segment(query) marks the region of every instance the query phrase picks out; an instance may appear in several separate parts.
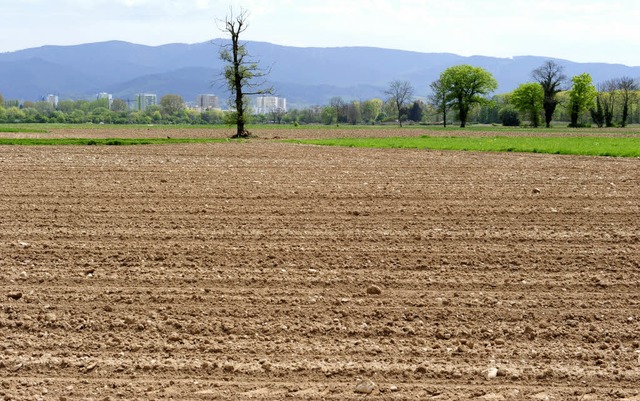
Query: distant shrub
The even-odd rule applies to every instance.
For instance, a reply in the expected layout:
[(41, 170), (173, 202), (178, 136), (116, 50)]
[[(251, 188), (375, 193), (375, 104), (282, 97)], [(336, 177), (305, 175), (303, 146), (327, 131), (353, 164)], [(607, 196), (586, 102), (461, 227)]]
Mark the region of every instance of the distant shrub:
[(521, 122), (517, 110), (511, 107), (504, 107), (500, 112), (499, 116), (503, 126), (516, 127), (520, 126)]

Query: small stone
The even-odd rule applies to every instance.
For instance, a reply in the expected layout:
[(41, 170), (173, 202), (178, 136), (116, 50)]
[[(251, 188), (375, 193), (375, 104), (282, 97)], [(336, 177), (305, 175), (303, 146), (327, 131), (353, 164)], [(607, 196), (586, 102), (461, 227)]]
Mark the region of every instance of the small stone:
[(427, 368), (424, 366), (418, 366), (415, 370), (415, 372), (419, 374), (423, 374), (427, 373)]
[(46, 315), (45, 313), (44, 319), (48, 322), (53, 323), (57, 321), (57, 315), (54, 313), (47, 313)]
[(361, 381), (356, 385), (354, 392), (361, 394), (371, 394), (374, 390), (376, 386), (375, 383), (370, 380), (366, 379)]
[(378, 286), (376, 285), (372, 285), (367, 288), (367, 294), (372, 295), (379, 295), (382, 293), (382, 289)]
[(398, 392), (398, 387), (394, 385), (391, 385), (389, 388), (390, 391), (393, 392)]
[(25, 280), (28, 279), (28, 273), (26, 271), (22, 271), (19, 276), (20, 281), (21, 280)]
[(84, 370), (85, 373), (88, 373), (92, 371), (97, 367), (97, 363), (93, 363), (87, 366)]
[(497, 377), (498, 373), (498, 369), (494, 367), (492, 367), (488, 369), (487, 374), (487, 379), (494, 379)]
[(533, 340), (536, 338), (536, 334), (532, 327), (530, 326), (526, 326), (524, 332), (524, 334), (527, 338), (528, 339), (532, 341)]
[(542, 191), (538, 188), (534, 188), (532, 191), (533, 194), (540, 194), (541, 192)]
[(19, 241), (18, 243), (21, 247), (26, 248), (27, 248), (31, 246), (30, 243), (23, 241)]
[(232, 364), (227, 364), (223, 367), (223, 371), (229, 373), (231, 373), (235, 371), (235, 366)]
[(174, 342), (178, 342), (182, 340), (182, 338), (177, 332), (173, 332), (169, 335), (168, 340)]
[(15, 300), (19, 300), (24, 295), (20, 292), (9, 292), (11, 293), (7, 294), (8, 297), (13, 299)]

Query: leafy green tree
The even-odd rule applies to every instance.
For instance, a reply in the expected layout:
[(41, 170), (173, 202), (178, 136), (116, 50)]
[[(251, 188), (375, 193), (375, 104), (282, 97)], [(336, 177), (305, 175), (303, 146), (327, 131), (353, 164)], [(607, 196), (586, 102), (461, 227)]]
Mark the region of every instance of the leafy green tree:
[(562, 86), (568, 77), (563, 72), (565, 68), (552, 60), (548, 60), (540, 67), (532, 71), (532, 77), (540, 84), (543, 89), (544, 96), (543, 103), (543, 107), (545, 114), (545, 123), (547, 128), (550, 128), (551, 122), (556, 108), (559, 103), (557, 98), (557, 94), (562, 91)]
[(470, 108), (477, 104), (482, 104), (486, 102), (485, 96), (497, 89), (498, 84), (492, 74), (481, 68), (468, 65), (458, 65), (446, 69), (440, 76), (441, 84), (446, 92), (446, 98), (447, 102), (452, 104), (452, 107), (458, 111), (462, 129), (466, 126)]
[(425, 104), (421, 101), (414, 101), (412, 105), (408, 110), (407, 116), (408, 120), (417, 123), (421, 122), (423, 120)]
[(114, 99), (111, 106), (111, 110), (115, 112), (127, 112), (129, 109), (127, 103), (121, 99)]
[(162, 120), (162, 115), (160, 111), (156, 109), (151, 114), (150, 112), (150, 116), (153, 122), (156, 123), (156, 124), (161, 122)]
[(227, 64), (224, 69), (224, 76), (227, 86), (233, 97), (234, 112), (229, 114), (232, 118), (237, 128), (234, 137), (239, 138), (248, 137), (252, 134), (244, 128), (250, 114), (246, 112), (247, 96), (273, 93), (273, 87), (266, 87), (263, 79), (268, 73), (260, 69), (257, 62), (249, 60), (249, 54), (244, 44), (240, 44), (240, 35), (246, 31), (247, 27), (248, 12), (243, 9), (235, 16), (232, 9), (223, 22), (225, 27), (220, 29), (231, 36), (231, 44), (223, 48), (220, 53), (220, 59)]
[(412, 85), (409, 81), (394, 80), (389, 85), (388, 89), (383, 92), (387, 97), (387, 102), (395, 107), (396, 114), (400, 127), (402, 127), (402, 122), (406, 117), (406, 112), (404, 112), (412, 100), (414, 93), (414, 89)]
[(326, 125), (330, 125), (334, 123), (336, 121), (337, 116), (336, 112), (336, 108), (331, 106), (325, 106), (327, 107), (323, 107), (320, 118), (321, 122)]
[(109, 100), (107, 98), (103, 98), (101, 99), (97, 99), (88, 103), (88, 111), (92, 111), (99, 108), (103, 108), (109, 110), (110, 110)]
[(499, 115), (501, 121), (503, 126), (510, 126), (508, 127), (516, 126), (520, 126), (521, 122), (519, 117), (518, 112), (513, 105), (507, 105), (500, 110)]
[(58, 104), (57, 109), (67, 115), (71, 114), (77, 107), (76, 102), (75, 102), (71, 100), (60, 100)]
[(206, 110), (201, 114), (203, 122), (205, 123), (212, 124), (221, 124), (223, 121), (223, 112), (220, 110)]
[(443, 125), (446, 129), (447, 123), (447, 114), (450, 109), (451, 105), (447, 99), (447, 89), (443, 86), (442, 81), (439, 79), (430, 84), (431, 93), (428, 99), (430, 105), (434, 108), (437, 113), (442, 113), (442, 117)]
[(5, 100), (1, 92), (0, 95), (0, 109), (4, 109), (5, 107)]
[(500, 114), (501, 110), (507, 105), (507, 99), (511, 95), (499, 94), (493, 96), (486, 102), (480, 105), (479, 109), (478, 122), (485, 124), (490, 124), (503, 123)]
[(361, 110), (362, 120), (366, 123), (370, 123), (375, 122), (378, 115), (381, 111), (384, 102), (380, 99), (375, 98), (373, 99), (367, 100), (361, 103)]
[(67, 122), (67, 118), (65, 114), (62, 111), (56, 110), (51, 113), (50, 120), (50, 122), (57, 123), (65, 123)]
[(0, 123), (4, 123), (8, 122), (7, 119), (7, 113), (5, 108), (4, 107), (0, 107)]
[(510, 101), (516, 109), (523, 113), (527, 114), (533, 127), (537, 128), (540, 123), (540, 114), (543, 108), (544, 94), (542, 86), (537, 83), (526, 83), (521, 85), (516, 89), (514, 90), (510, 97)]
[(43, 101), (39, 101), (34, 104), (34, 108), (40, 113), (48, 117), (55, 109), (53, 105), (53, 104)]
[(84, 111), (80, 109), (76, 109), (71, 112), (68, 118), (68, 121), (74, 123), (86, 123), (87, 119), (86, 115)]
[(596, 107), (591, 109), (590, 111), (592, 119), (596, 124), (598, 128), (602, 128), (605, 124), (605, 114), (604, 109), (602, 103), (602, 98), (599, 93), (596, 97)]
[(108, 108), (104, 107), (98, 107), (91, 111), (90, 119), (94, 124), (105, 123), (103, 124), (111, 123), (112, 117), (111, 112)]
[(597, 94), (597, 89), (593, 86), (591, 77), (587, 72), (572, 78), (573, 85), (569, 93), (569, 98), (570, 126), (573, 127), (579, 127), (578, 120), (582, 112), (589, 110), (593, 107)]
[(25, 116), (24, 122), (31, 123), (45, 123), (49, 122), (48, 115), (42, 113), (34, 107), (31, 107), (23, 109)]
[(10, 123), (15, 123), (24, 122), (24, 120), (26, 116), (23, 111), (18, 108), (14, 106), (7, 108), (7, 122)]
[(185, 107), (183, 98), (181, 96), (173, 94), (164, 95), (161, 99), (159, 106), (161, 115), (165, 118), (176, 115), (183, 111)]

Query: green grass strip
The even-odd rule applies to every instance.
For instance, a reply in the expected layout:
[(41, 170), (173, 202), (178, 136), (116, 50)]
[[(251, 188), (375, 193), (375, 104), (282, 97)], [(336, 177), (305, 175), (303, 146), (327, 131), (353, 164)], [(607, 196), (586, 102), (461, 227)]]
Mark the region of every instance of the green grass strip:
[(0, 133), (48, 133), (49, 131), (42, 129), (24, 128), (8, 127), (4, 127), (0, 126)]
[(394, 148), (448, 150), (499, 152), (515, 152), (578, 155), (624, 157), (640, 157), (640, 138), (634, 137), (505, 137), (501, 136), (489, 137), (439, 137), (421, 136), (423, 137), (363, 138), (346, 138), (288, 141), (298, 143), (331, 146), (360, 147), (371, 148)]
[(0, 145), (42, 146), (65, 146), (69, 145), (82, 146), (119, 146), (142, 145), (181, 144), (188, 143), (212, 143), (229, 141), (228, 139), (212, 138), (0, 138)]

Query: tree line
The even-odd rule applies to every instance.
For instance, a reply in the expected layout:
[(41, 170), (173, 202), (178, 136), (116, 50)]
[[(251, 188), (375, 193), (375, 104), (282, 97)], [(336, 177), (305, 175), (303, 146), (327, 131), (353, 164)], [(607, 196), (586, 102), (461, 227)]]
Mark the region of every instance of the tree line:
[(131, 110), (126, 102), (120, 99), (114, 99), (111, 104), (107, 98), (92, 101), (82, 100), (60, 100), (57, 105), (46, 101), (26, 101), (22, 103), (16, 100), (5, 100), (0, 93), (0, 123), (59, 123), (80, 124), (84, 123), (105, 124), (220, 124), (225, 123), (225, 114), (219, 110), (210, 110), (200, 111), (187, 108), (182, 97), (172, 94), (163, 96), (158, 105), (152, 105), (143, 110)]
[(612, 79), (594, 86), (590, 74), (584, 73), (568, 79), (562, 66), (550, 59), (531, 72), (531, 82), (523, 83), (510, 93), (489, 96), (497, 89), (497, 82), (491, 74), (482, 68), (465, 65), (453, 66), (442, 72), (439, 78), (429, 85), (431, 95), (424, 101), (415, 99), (413, 85), (407, 81), (393, 80), (384, 92), (385, 98), (348, 102), (339, 97), (332, 98), (328, 106), (299, 110), (293, 110), (278, 119), (271, 119), (272, 122), (286, 122), (333, 124), (352, 124), (397, 123), (401, 126), (406, 123), (440, 124), (446, 126), (456, 121), (464, 128), (468, 123), (501, 124), (507, 126), (527, 125), (533, 127), (545, 126), (550, 127), (553, 121), (568, 122), (569, 127), (582, 127), (594, 124), (600, 127), (624, 127), (630, 123), (640, 123), (640, 95), (638, 82), (628, 77)]
[[(511, 93), (492, 95), (498, 84), (490, 73), (479, 67), (460, 65), (447, 68), (429, 87), (431, 94), (425, 99), (415, 99), (415, 88), (407, 81), (396, 80), (391, 82), (380, 98), (357, 101), (334, 97), (325, 105), (285, 111), (278, 109), (263, 115), (252, 115), (249, 106), (244, 110), (243, 121), (256, 123), (319, 124), (380, 124), (384, 123), (437, 124), (446, 125), (457, 122), (463, 127), (470, 123), (499, 124), (510, 126), (551, 126), (552, 121), (562, 121), (573, 127), (595, 125), (599, 127), (623, 127), (631, 123), (640, 123), (640, 93), (637, 81), (628, 77), (613, 79), (594, 85), (589, 74), (580, 74), (569, 79), (564, 73), (562, 66), (553, 61), (548, 61), (531, 72), (531, 82), (523, 83)], [(131, 110), (125, 101), (115, 98), (110, 105), (108, 99), (86, 100), (62, 100), (56, 106), (46, 101), (20, 103), (16, 100), (5, 100), (0, 93), (0, 123), (62, 123), (129, 124), (236, 124), (236, 114), (217, 110), (198, 111), (187, 108), (181, 96), (171, 94), (163, 96), (158, 105), (148, 107), (143, 111)]]

